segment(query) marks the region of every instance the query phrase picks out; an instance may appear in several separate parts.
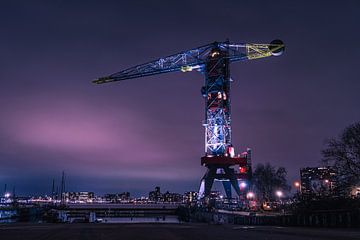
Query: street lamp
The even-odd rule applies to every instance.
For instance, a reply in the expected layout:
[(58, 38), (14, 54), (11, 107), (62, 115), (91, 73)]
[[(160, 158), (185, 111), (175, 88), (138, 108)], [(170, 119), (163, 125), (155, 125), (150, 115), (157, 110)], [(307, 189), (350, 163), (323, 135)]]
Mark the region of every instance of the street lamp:
[(332, 187), (332, 183), (329, 179), (325, 179), (324, 182), (325, 188), (326, 186), (327, 191), (331, 191), (333, 186)]
[(240, 184), (240, 188), (244, 189), (244, 188), (248, 187), (247, 186), (246, 182), (241, 182)]
[(301, 190), (301, 185), (299, 181), (295, 181), (294, 184), (294, 185), (298, 192), (302, 191)]
[(282, 209), (283, 205), (282, 207), (283, 203), (281, 199), (282, 198), (284, 194), (281, 190), (277, 190), (275, 193), (276, 195), (279, 199), (279, 210), (284, 211), (284, 209)]
[(279, 190), (275, 192), (276, 196), (280, 199), (283, 195), (283, 192)]
[(8, 198), (12, 195), (11, 194), (7, 192), (7, 193), (4, 194), (5, 199), (6, 198)]
[(253, 199), (255, 196), (256, 195), (252, 192), (248, 192), (246, 196), (248, 200), (249, 199)]

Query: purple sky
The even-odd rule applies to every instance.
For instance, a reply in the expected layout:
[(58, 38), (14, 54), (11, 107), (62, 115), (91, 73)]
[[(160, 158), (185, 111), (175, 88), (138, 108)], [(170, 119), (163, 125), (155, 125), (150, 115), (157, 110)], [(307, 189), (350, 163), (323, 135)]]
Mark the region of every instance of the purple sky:
[(360, 52), (359, 44), (360, 2), (354, 1), (249, 1), (140, 1), (56, 1), (0, 1), (0, 187), (7, 183), (11, 188), (14, 184), (20, 195), (50, 192), (52, 177), (59, 181), (62, 169), (66, 171), (68, 190), (91, 190), (98, 193), (130, 191), (135, 195), (145, 194), (156, 185), (171, 191), (197, 190), (199, 181), (206, 169), (200, 165), (200, 158), (203, 154), (203, 101), (200, 92), (204, 77), (198, 73), (172, 73), (99, 86), (92, 85), (91, 80), (144, 62), (216, 41), (223, 41), (228, 38), (233, 42), (267, 43), (276, 38), (282, 39), (286, 45), (286, 53), (280, 57), (231, 64), (232, 77), (235, 81), (232, 89), (233, 141), (237, 152), (252, 147), (254, 163), (267, 162), (286, 167), (291, 181), (297, 179), (300, 167), (317, 165), (321, 158), (320, 152), (326, 138), (338, 135), (343, 128), (360, 119), (360, 70), (359, 66)]

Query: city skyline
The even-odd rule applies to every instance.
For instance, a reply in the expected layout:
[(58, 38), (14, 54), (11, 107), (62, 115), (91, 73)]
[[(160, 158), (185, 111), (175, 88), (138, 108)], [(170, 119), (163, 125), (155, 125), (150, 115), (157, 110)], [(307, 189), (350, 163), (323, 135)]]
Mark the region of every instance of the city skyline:
[(155, 3), (111, 2), (105, 4), (94, 1), (85, 3), (67, 1), (27, 3), (28, 1), (0, 3), (0, 26), (6, 33), (0, 39), (0, 75), (2, 84), (0, 88), (0, 184), (14, 185), (20, 194), (45, 193), (51, 189), (52, 179), (60, 179), (63, 169), (67, 174), (67, 184), (75, 191), (87, 190), (100, 193), (129, 191), (138, 196), (157, 185), (174, 192), (183, 192), (198, 189), (205, 168), (200, 165), (200, 158), (203, 154), (203, 100), (200, 92), (204, 77), (199, 73), (175, 73), (101, 86), (93, 86), (90, 80), (145, 62), (215, 41), (252, 42), (268, 43), (275, 38), (283, 39), (287, 49), (281, 58), (236, 63), (232, 65), (233, 137), (235, 151), (239, 153), (250, 147), (253, 151), (253, 164), (269, 162), (276, 166), (284, 166), (288, 171), (288, 181), (299, 180), (299, 168), (319, 165), (325, 139), (335, 137), (348, 125), (360, 119), (358, 105), (360, 101), (357, 63), (359, 51), (356, 47), (360, 34), (357, 30), (359, 2), (351, 1), (340, 4), (330, 1), (291, 3), (284, 1), (273, 3), (225, 1), (214, 8), (215, 1), (183, 2), (179, 3), (160, 1)]

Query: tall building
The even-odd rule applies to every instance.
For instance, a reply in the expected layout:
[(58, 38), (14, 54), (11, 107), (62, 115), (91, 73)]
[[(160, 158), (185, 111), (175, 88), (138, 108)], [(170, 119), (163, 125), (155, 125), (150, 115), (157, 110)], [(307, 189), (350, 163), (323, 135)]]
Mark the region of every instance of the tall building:
[(300, 169), (301, 185), (301, 193), (303, 197), (308, 198), (317, 198), (321, 197), (332, 196), (336, 193), (334, 191), (336, 184), (336, 170), (332, 167), (308, 167)]
[(155, 191), (153, 191), (149, 192), (149, 200), (151, 201), (160, 202), (158, 201), (163, 201), (163, 197), (160, 191), (160, 187), (158, 185), (156, 188), (155, 186)]

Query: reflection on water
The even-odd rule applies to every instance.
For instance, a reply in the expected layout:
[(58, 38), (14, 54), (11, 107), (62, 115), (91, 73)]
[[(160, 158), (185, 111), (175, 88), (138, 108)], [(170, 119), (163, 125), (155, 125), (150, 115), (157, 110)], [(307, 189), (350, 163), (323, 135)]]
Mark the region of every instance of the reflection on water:
[(177, 216), (173, 215), (166, 215), (162, 216), (142, 217), (115, 217), (99, 218), (98, 217), (97, 222), (106, 223), (179, 223), (179, 220)]
[[(89, 219), (82, 217), (67, 217), (65, 221), (65, 219), (60, 220), (60, 222), (67, 222), (71, 223), (80, 222), (86, 222), (109, 223), (179, 223), (178, 216), (174, 215), (165, 215), (159, 214), (158, 216), (154, 215), (146, 216), (130, 216), (112, 217), (106, 216), (108, 217), (94, 217), (93, 219)], [(40, 222), (38, 221), (44, 222), (42, 218), (37, 215), (32, 215), (25, 218), (19, 216), (18, 210), (5, 210), (1, 209), (0, 212), (0, 223), (13, 223), (21, 221), (22, 222)]]
[(0, 223), (9, 223), (16, 222), (17, 212), (16, 210), (0, 210)]

